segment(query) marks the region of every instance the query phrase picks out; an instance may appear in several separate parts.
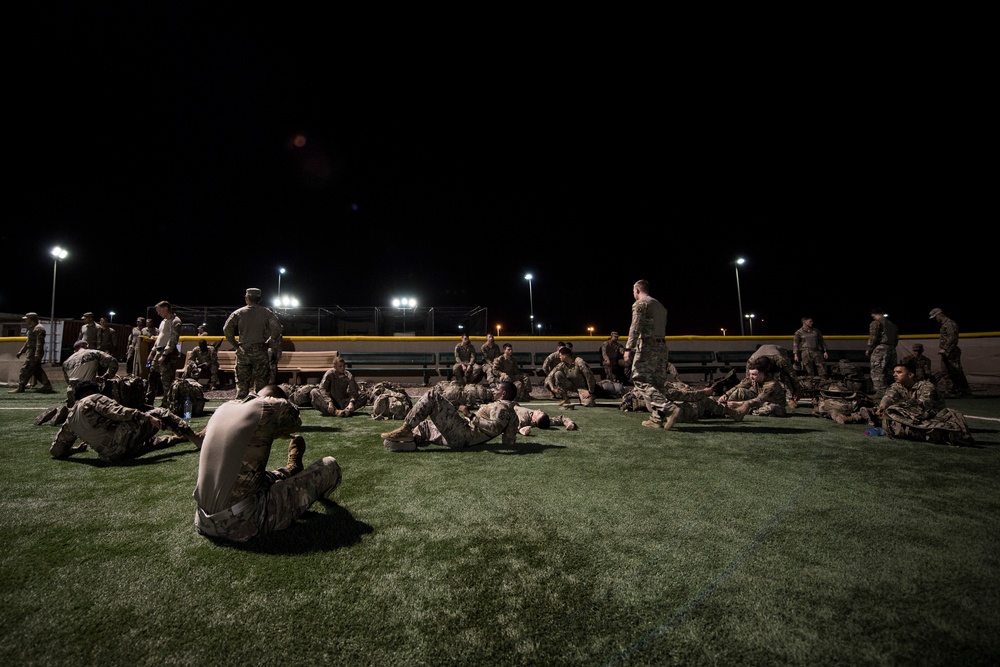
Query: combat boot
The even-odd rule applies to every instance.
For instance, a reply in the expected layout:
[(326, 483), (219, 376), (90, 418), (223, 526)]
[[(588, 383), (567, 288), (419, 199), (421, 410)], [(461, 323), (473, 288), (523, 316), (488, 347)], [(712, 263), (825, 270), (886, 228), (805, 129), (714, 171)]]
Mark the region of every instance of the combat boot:
[(733, 419), (734, 421), (738, 422), (742, 421), (745, 415), (750, 412), (751, 405), (745, 401), (737, 408), (732, 408), (727, 405), (725, 409), (726, 411), (726, 415)]
[(397, 440), (412, 439), (413, 430), (412, 427), (405, 423), (403, 425), (392, 431), (382, 433), (381, 435), (382, 439)]
[(39, 390), (38, 388), (38, 393), (45, 394), (54, 394), (55, 390), (50, 383), (45, 383)]
[(289, 446), (288, 455), (286, 464), (283, 469), (289, 477), (295, 475), (303, 470), (303, 457), (306, 450), (306, 444), (303, 436), (296, 436), (290, 440)]
[(20, 384), (14, 389), (9, 391), (8, 393), (16, 394), (17, 393), (25, 393), (25, 385), (21, 384)]

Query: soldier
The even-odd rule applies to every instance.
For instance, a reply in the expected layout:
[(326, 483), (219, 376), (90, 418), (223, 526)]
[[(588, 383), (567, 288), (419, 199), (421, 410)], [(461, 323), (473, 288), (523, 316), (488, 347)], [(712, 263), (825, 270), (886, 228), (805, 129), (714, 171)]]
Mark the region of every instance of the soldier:
[(175, 372), (184, 362), (179, 350), (179, 340), (182, 323), (180, 318), (174, 314), (172, 305), (169, 301), (163, 300), (155, 305), (156, 313), (162, 318), (155, 341), (147, 359), (147, 364), (150, 369), (145, 398), (145, 404), (153, 405), (159, 390), (163, 391), (164, 396), (160, 407), (167, 407), (168, 388), (173, 384)]
[[(543, 362), (541, 368), (542, 373), (544, 377), (543, 384), (547, 389), (550, 386), (549, 377), (554, 369), (559, 364), (561, 359), (558, 351), (564, 347), (568, 347), (571, 351), (573, 347), (572, 342), (567, 342), (559, 341), (556, 346), (556, 350), (547, 356)], [(551, 394), (552, 398), (558, 398), (557, 394), (553, 389), (549, 389)]]
[[(154, 450), (171, 446), (188, 440), (200, 449), (202, 440), (181, 417), (164, 408), (155, 408), (147, 412), (123, 406), (113, 399), (101, 394), (99, 386), (90, 380), (78, 383), (74, 396), (75, 402), (50, 448), (52, 458), (62, 459), (83, 452), (91, 446), (102, 460), (113, 463), (137, 457)], [(174, 432), (174, 436), (157, 437), (157, 433), (166, 427)], [(73, 444), (79, 439), (84, 441), (79, 445)]]
[(666, 406), (667, 399), (663, 394), (663, 388), (667, 378), (668, 351), (665, 340), (665, 331), (667, 320), (667, 309), (656, 299), (649, 295), (649, 283), (645, 280), (640, 280), (633, 284), (633, 296), (635, 301), (632, 307), (632, 316), (629, 334), (625, 347), (624, 360), (632, 365), (631, 381), (642, 397), (651, 414), (651, 419), (642, 424), (646, 426), (657, 427), (664, 417), (663, 410)]
[(896, 348), (898, 341), (898, 327), (885, 316), (883, 310), (879, 308), (873, 308), (871, 312), (872, 321), (869, 327), (869, 335), (865, 354), (870, 358), (871, 377), (876, 397), (884, 396), (889, 385), (892, 381), (893, 369), (897, 363)]
[(386, 447), (392, 451), (415, 451), (414, 431), (423, 420), (430, 420), (441, 435), (441, 444), (456, 449), (485, 443), (500, 435), (504, 446), (515, 445), (520, 423), (513, 407), (517, 389), (512, 382), (501, 382), (494, 392), (494, 401), (484, 405), (474, 414), (465, 406), (456, 407), (437, 392), (432, 390), (423, 395), (405, 416), (403, 425), (394, 430), (380, 434)]
[(521, 370), (517, 361), (513, 354), (513, 346), (506, 342), (503, 346), (503, 354), (495, 359), (492, 366), (492, 374), (496, 379), (496, 383), (507, 381), (513, 382), (518, 389), (517, 400), (526, 401), (531, 401), (531, 381), (529, 375)]
[(758, 345), (757, 349), (748, 359), (745, 373), (749, 374), (753, 362), (761, 358), (770, 359), (772, 372), (776, 374), (787, 390), (786, 400), (788, 409), (794, 410), (802, 392), (802, 388), (795, 372), (788, 349), (772, 344)]
[[(269, 384), (271, 372), (271, 361), (280, 355), (282, 328), (277, 316), (269, 309), (260, 305), (261, 297), (261, 290), (257, 288), (248, 288), (245, 293), (245, 305), (231, 313), (224, 325), (224, 337), (236, 350), (236, 363), (235, 370), (237, 389), (236, 399), (243, 399), (253, 390), (259, 389)], [(238, 333), (239, 341), (235, 340)]]
[(571, 348), (565, 347), (559, 350), (560, 358), (560, 364), (556, 366), (546, 379), (546, 387), (560, 399), (560, 406), (570, 406), (571, 402), (568, 397), (568, 391), (577, 391), (581, 404), (587, 407), (592, 407), (597, 404), (594, 395), (597, 381), (588, 364), (579, 357), (575, 356)]
[(774, 375), (775, 368), (769, 358), (761, 357), (752, 362), (743, 381), (723, 393), (717, 400), (720, 404), (733, 410), (732, 416), (738, 420), (748, 413), (760, 416), (787, 416), (786, 407), (786, 389)]
[(94, 320), (94, 316), (93, 312), (88, 311), (81, 316), (84, 321), (78, 336), (78, 340), (86, 340), (90, 349), (99, 349), (100, 338), (99, 333), (99, 328), (97, 324)]
[(616, 331), (612, 331), (608, 339), (601, 346), (602, 365), (604, 369), (605, 378), (613, 382), (625, 383), (627, 379), (625, 373), (624, 348), (619, 341), (619, 333)]
[(899, 360), (899, 364), (912, 360), (915, 368), (916, 380), (924, 380), (935, 381), (932, 371), (932, 363), (930, 358), (923, 354), (924, 350), (924, 346), (920, 343), (914, 343), (912, 346), (912, 354), (906, 356)]
[(481, 381), (484, 375), (482, 368), (476, 361), (475, 348), (471, 343), (468, 334), (463, 333), (460, 342), (454, 347), (454, 353), (456, 362), (453, 367), (453, 376), (456, 380), (468, 383), (477, 383)]
[(952, 445), (973, 445), (974, 441), (963, 414), (947, 407), (934, 385), (928, 381), (917, 381), (915, 375), (915, 367), (910, 363), (896, 365), (893, 370), (894, 383), (888, 389), (879, 403), (876, 413), (886, 434), (893, 438)]
[(311, 406), (324, 416), (351, 417), (357, 409), (364, 407), (365, 403), (356, 381), (352, 373), (346, 369), (346, 360), (342, 357), (338, 356), (333, 359), (333, 366), (324, 373), (317, 388), (310, 393)]
[(219, 378), (218, 373), (219, 367), (217, 350), (216, 346), (209, 345), (205, 339), (200, 339), (196, 347), (190, 351), (184, 378), (196, 380), (206, 374), (210, 376), (210, 389), (215, 390), (219, 388)]
[(302, 425), (299, 409), (289, 402), (284, 391), (276, 385), (266, 385), (255, 394), (250, 393), (242, 400), (227, 401), (215, 410), (206, 427), (199, 460), (197, 484), (193, 494), (197, 504), (194, 523), (200, 534), (234, 542), (245, 542), (255, 537), (286, 529), (316, 501), (331, 494), (339, 485), (342, 475), (340, 465), (334, 457), (327, 456), (305, 468), (302, 463), (307, 443), (300, 434), (290, 439), (286, 466), (270, 471), (266, 470), (274, 438), (292, 436)]
[(952, 382), (955, 391), (959, 397), (968, 397), (972, 395), (961, 361), (961, 351), (959, 347), (959, 329), (957, 323), (946, 315), (940, 308), (934, 308), (930, 313), (930, 319), (936, 320), (941, 324), (940, 333), (939, 353), (943, 368)]
[(138, 317), (135, 325), (131, 331), (126, 356), (126, 363), (125, 365), (127, 373), (134, 375), (140, 375), (140, 369), (138, 360), (140, 339), (143, 334), (143, 326), (146, 320), (142, 317)]
[(810, 317), (802, 317), (802, 326), (793, 334), (793, 362), (799, 365), (803, 373), (823, 378), (827, 376), (826, 368), (824, 361), (828, 359), (828, 353), (822, 333), (814, 327), (814, 320)]
[(487, 382), (490, 386), (494, 386), (500, 380), (493, 375), (493, 362), (503, 353), (500, 347), (495, 341), (494, 334), (488, 333), (486, 337), (486, 342), (482, 345), (480, 349), (483, 359), (482, 365), (484, 370)]
[(98, 344), (97, 349), (107, 353), (113, 353), (115, 336), (115, 333), (107, 318), (101, 317), (98, 324)]
[(27, 335), (25, 343), (16, 354), (17, 359), (27, 352), (27, 356), (20, 370), (18, 386), (8, 393), (24, 393), (29, 381), (34, 380), (36, 386), (40, 384), (40, 388), (37, 389), (38, 393), (55, 393), (51, 383), (42, 365), (45, 349), (46, 330), (39, 322), (38, 313), (30, 312), (21, 318), (26, 321)]
[(158, 332), (157, 328), (153, 325), (153, 320), (150, 318), (145, 318), (145, 325), (142, 330), (142, 335), (149, 338), (154, 338), (157, 336)]

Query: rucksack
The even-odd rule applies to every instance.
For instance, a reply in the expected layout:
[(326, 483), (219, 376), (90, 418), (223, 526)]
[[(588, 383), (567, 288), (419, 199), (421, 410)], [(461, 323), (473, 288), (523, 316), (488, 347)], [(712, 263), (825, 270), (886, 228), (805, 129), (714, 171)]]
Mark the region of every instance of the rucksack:
[(412, 407), (412, 400), (406, 392), (390, 382), (381, 382), (373, 386), (370, 390), (365, 390), (372, 409), (371, 418), (380, 420), (403, 419)]
[(176, 379), (168, 391), (166, 401), (167, 408), (172, 412), (178, 415), (183, 415), (184, 398), (190, 398), (192, 405), (192, 417), (198, 417), (204, 415), (205, 398), (202, 385), (195, 380), (189, 379)]
[(111, 398), (125, 407), (142, 410), (147, 408), (144, 401), (145, 393), (145, 386), (142, 378), (136, 375), (129, 375), (125, 376), (117, 376), (105, 379), (102, 389), (102, 394)]

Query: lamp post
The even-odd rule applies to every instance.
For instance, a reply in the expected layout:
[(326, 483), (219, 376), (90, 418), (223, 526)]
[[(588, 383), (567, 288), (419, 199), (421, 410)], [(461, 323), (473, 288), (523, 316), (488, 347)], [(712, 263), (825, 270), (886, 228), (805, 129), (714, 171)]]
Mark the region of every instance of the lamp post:
[[(739, 278), (739, 266), (745, 263), (745, 258), (739, 258), (735, 261), (736, 283), (738, 294), (738, 299), (739, 311), (743, 316), (742, 302)], [(744, 336), (743, 318), (741, 316), (740, 321), (740, 326), (741, 336)]]
[(529, 325), (529, 334), (534, 330), (533, 300), (532, 285), (533, 276), (530, 272), (523, 277), (529, 282), (529, 304), (530, 308)]
[(280, 301), (281, 295), (281, 277), (287, 270), (283, 267), (279, 267), (278, 270), (277, 296)]
[(502, 329), (501, 324), (496, 324), (496, 332), (497, 332), (496, 336), (499, 337), (500, 335), (501, 327)]
[(54, 314), (56, 287), (56, 276), (58, 261), (64, 259), (68, 256), (68, 251), (57, 246), (51, 250), (51, 254), (54, 258), (52, 286), (52, 295), (50, 317), (50, 349), (49, 360), (50, 364), (55, 364), (55, 323)]
[(590, 336), (593, 336), (594, 328), (593, 326), (588, 326), (587, 329), (589, 333)]
[(754, 314), (747, 314), (746, 313), (745, 318), (749, 321), (750, 335), (753, 336), (753, 320), (755, 316)]
[(721, 331), (723, 336), (726, 336), (726, 332), (727, 332), (726, 328), (720, 328)]
[(409, 297), (404, 297), (402, 298), (395, 298), (391, 301), (393, 306), (402, 310), (403, 314), (403, 332), (405, 333), (406, 329), (405, 322), (406, 307), (414, 308), (417, 306), (417, 302), (415, 298)]
[(113, 319), (116, 313), (114, 312), (116, 311), (109, 311), (109, 323), (113, 323)]

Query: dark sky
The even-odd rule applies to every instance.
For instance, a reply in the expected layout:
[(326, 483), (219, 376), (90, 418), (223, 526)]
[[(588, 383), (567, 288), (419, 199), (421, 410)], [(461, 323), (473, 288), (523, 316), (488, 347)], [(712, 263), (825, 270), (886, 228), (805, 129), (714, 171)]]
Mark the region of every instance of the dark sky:
[(45, 3), (17, 25), (30, 48), (9, 72), (7, 130), (10, 215), (1, 232), (8, 279), (0, 289), (0, 312), (50, 311), (53, 245), (71, 250), (57, 272), (56, 315), (117, 312), (116, 322), (130, 321), (161, 298), (186, 306), (240, 306), (246, 286), (262, 287), (266, 300), (276, 291), (278, 266), (288, 268), (281, 286), (307, 306), (388, 306), (391, 296), (412, 295), (424, 306), (485, 306), (506, 331), (528, 328), (530, 271), (535, 317), (552, 336), (628, 330), (632, 282), (647, 277), (670, 313), (669, 335), (739, 333), (734, 258), (749, 260), (740, 271), (743, 311), (757, 315), (756, 332), (791, 334), (808, 313), (825, 334), (865, 334), (873, 305), (883, 306), (905, 333), (937, 332), (926, 312), (940, 306), (967, 332), (1000, 330), (995, 305), (995, 204), (983, 195), (993, 187), (985, 92), (932, 54), (898, 61), (889, 50), (848, 56), (763, 45), (690, 53), (623, 36), (615, 42), (522, 35), (518, 44), (481, 35), (384, 35), (369, 22), (347, 41), (342, 22), (287, 9), (247, 16), (185, 3), (109, 9)]

